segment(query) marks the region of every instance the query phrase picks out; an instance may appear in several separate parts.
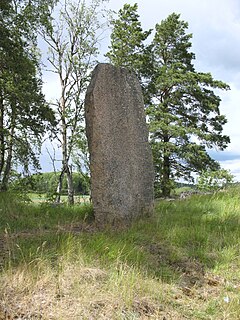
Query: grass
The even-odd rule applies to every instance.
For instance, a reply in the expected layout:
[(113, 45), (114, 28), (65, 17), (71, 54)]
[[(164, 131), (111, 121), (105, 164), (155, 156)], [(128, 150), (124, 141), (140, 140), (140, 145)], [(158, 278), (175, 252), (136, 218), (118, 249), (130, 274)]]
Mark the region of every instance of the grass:
[(40, 204), (35, 202), (27, 203), (22, 198), (15, 194), (7, 193), (0, 194), (0, 232), (7, 230), (11, 233), (22, 231), (28, 231), (54, 230), (62, 225), (77, 223), (80, 220), (84, 220), (87, 216), (91, 216), (92, 210), (90, 203), (80, 203), (74, 206), (70, 207), (64, 204), (57, 206), (53, 204), (44, 202)]
[[(36, 204), (39, 204), (44, 203), (48, 200), (49, 196), (48, 194), (41, 193), (28, 193), (27, 195), (32, 202)], [(89, 203), (89, 196), (87, 195), (75, 195), (74, 198), (76, 204), (85, 203)], [(62, 204), (67, 203), (68, 196), (66, 195), (61, 195), (61, 202), (64, 203)]]
[(0, 196), (0, 238), (2, 242), (2, 267), (0, 275), (0, 319), (6, 319), (1, 316), (1, 310), (18, 319), (126, 319), (223, 319), (236, 320), (240, 318), (240, 191), (237, 187), (223, 192), (219, 192), (212, 195), (195, 195), (185, 200), (163, 201), (158, 202), (153, 216), (137, 222), (128, 230), (114, 231), (98, 231), (86, 222), (87, 217), (91, 217), (92, 212), (90, 205), (76, 205), (75, 207), (26, 204), (7, 194)]

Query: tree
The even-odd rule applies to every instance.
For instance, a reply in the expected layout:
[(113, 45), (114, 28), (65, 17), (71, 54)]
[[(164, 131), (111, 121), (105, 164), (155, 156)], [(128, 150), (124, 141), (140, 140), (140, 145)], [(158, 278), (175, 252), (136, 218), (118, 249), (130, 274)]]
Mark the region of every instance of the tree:
[(31, 4), (26, 1), (2, 1), (0, 5), (0, 29), (1, 33), (0, 46), (0, 190), (6, 190), (7, 189), (13, 165), (21, 164), (26, 172), (30, 164), (35, 168), (40, 168), (36, 154), (36, 150), (40, 147), (41, 140), (48, 124), (54, 121), (54, 116), (50, 108), (46, 105), (44, 97), (41, 91), (42, 83), (39, 74), (39, 61), (36, 49), (36, 28), (40, 20), (48, 14), (42, 11), (35, 3)]
[(74, 200), (74, 195), (71, 166), (70, 164), (73, 151), (77, 141), (82, 139), (83, 113), (84, 94), (88, 85), (90, 73), (94, 64), (98, 53), (98, 46), (99, 38), (103, 30), (104, 22), (100, 16), (103, 12), (101, 5), (107, 0), (92, 0), (91, 4), (87, 5), (84, 0), (79, 0), (75, 2), (71, 0), (65, 0), (58, 13), (58, 17), (53, 22), (51, 28), (47, 28), (43, 30), (42, 35), (49, 47), (48, 60), (51, 66), (51, 71), (57, 75), (59, 80), (61, 91), (59, 98), (56, 103), (55, 106), (59, 124), (56, 131), (61, 133), (55, 136), (60, 144), (62, 151), (62, 168), (59, 177), (59, 181), (56, 202), (60, 202), (60, 197), (64, 175), (66, 174), (68, 183), (68, 200), (69, 204), (73, 204)]
[[(196, 72), (193, 62), (195, 55), (190, 51), (192, 34), (187, 34), (188, 23), (180, 20), (180, 15), (173, 13), (167, 19), (156, 25), (155, 35), (150, 45), (144, 45), (142, 41), (150, 32), (141, 34), (140, 23), (136, 13), (137, 5), (133, 6), (125, 5), (123, 10), (119, 10), (119, 19), (113, 20), (114, 24), (112, 35), (111, 49), (107, 55), (113, 64), (125, 66), (136, 71), (141, 79), (150, 131), (150, 139), (153, 153), (156, 175), (155, 184), (157, 193), (165, 196), (169, 196), (175, 180), (182, 178), (189, 181), (193, 180), (192, 173), (200, 172), (204, 169), (215, 170), (219, 168), (219, 164), (211, 158), (206, 149), (216, 147), (222, 150), (225, 149), (230, 140), (228, 136), (222, 134), (224, 124), (227, 122), (225, 116), (220, 115), (219, 107), (221, 99), (215, 94), (214, 89), (228, 90), (229, 86), (221, 81), (214, 80), (210, 73)], [(135, 52), (139, 53), (132, 60), (130, 56)]]
[(135, 71), (139, 75), (144, 62), (145, 55), (144, 54), (145, 49), (144, 42), (150, 34), (152, 30), (147, 31), (143, 31), (140, 21), (138, 20), (139, 16), (137, 13), (138, 7), (137, 2), (133, 6), (126, 4), (119, 10), (118, 15), (118, 19), (114, 19), (110, 22), (113, 27), (113, 30), (111, 34), (111, 44), (109, 52), (104, 55), (109, 58), (109, 61), (113, 64), (117, 66), (123, 66)]
[(214, 93), (214, 89), (228, 90), (230, 86), (220, 81), (214, 80), (210, 73), (196, 72), (192, 61), (196, 58), (194, 54), (190, 52), (192, 35), (186, 33), (188, 26), (186, 22), (180, 20), (180, 15), (173, 13), (167, 19), (156, 25), (156, 32), (149, 51), (151, 56), (149, 67), (146, 73), (149, 80), (147, 87), (148, 101), (147, 113), (149, 117), (150, 127), (150, 136), (156, 170), (156, 183), (164, 196), (169, 196), (172, 186), (172, 181), (178, 178), (193, 181), (192, 173), (208, 169), (215, 170), (219, 168), (219, 164), (210, 157), (206, 149), (216, 147), (221, 150), (225, 149), (230, 141), (228, 136), (222, 134), (223, 126), (227, 121), (224, 115), (220, 115), (219, 107), (221, 99)]
[(197, 181), (197, 186), (199, 190), (210, 191), (215, 191), (224, 188), (229, 185), (233, 183), (234, 176), (229, 172), (231, 171), (224, 169), (223, 169), (215, 171), (207, 170), (202, 171)]
[[(55, 193), (58, 182), (58, 177), (56, 172), (47, 172), (43, 173), (37, 173), (23, 178), (20, 174), (15, 173), (15, 178), (11, 182), (9, 186), (10, 189), (15, 191), (18, 190), (24, 190), (28, 192), (34, 192), (43, 194), (47, 194), (52, 197)], [(89, 181), (82, 173), (78, 173), (74, 172), (73, 175), (73, 185), (74, 191), (78, 194), (84, 195), (89, 194), (90, 189), (90, 185)], [(67, 191), (67, 181), (65, 176), (63, 181), (63, 185), (64, 195)]]

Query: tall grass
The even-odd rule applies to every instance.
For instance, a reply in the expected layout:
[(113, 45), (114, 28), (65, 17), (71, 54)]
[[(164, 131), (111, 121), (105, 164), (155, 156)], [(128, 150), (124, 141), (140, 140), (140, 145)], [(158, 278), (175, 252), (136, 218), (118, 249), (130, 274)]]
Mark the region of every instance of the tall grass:
[[(137, 222), (129, 229), (118, 231), (98, 231), (87, 227), (87, 231), (70, 232), (64, 226), (81, 224), (85, 215), (92, 215), (90, 206), (62, 207), (37, 206), (12, 201), (6, 204), (6, 198), (1, 199), (1, 233), (7, 247), (7, 251), (0, 277), (0, 307), (11, 315), (23, 319), (165, 319), (240, 319), (240, 190), (235, 188), (209, 195), (194, 195), (188, 199), (172, 201), (161, 201), (156, 204), (154, 216)], [(24, 233), (24, 227), (28, 232)]]
[(0, 232), (2, 232), (6, 229), (8, 229), (12, 232), (51, 229), (55, 229), (62, 224), (72, 224), (91, 217), (92, 215), (92, 208), (90, 203), (84, 203), (73, 206), (67, 206), (65, 203), (58, 206), (46, 202), (39, 204), (34, 203), (28, 198), (15, 193), (0, 193)]

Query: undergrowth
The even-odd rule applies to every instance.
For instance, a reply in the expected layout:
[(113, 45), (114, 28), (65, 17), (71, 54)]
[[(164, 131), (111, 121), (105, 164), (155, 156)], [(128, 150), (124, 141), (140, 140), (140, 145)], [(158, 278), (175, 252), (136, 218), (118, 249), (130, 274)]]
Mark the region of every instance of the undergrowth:
[(187, 199), (171, 201), (163, 200), (158, 202), (153, 216), (134, 223), (131, 228), (119, 231), (98, 231), (85, 221), (93, 214), (90, 206), (81, 205), (72, 207), (56, 207), (27, 204), (19, 200), (8, 202), (9, 195), (5, 195), (0, 198), (2, 251), (6, 253), (2, 260), (2, 267), (0, 275), (0, 310), (19, 319), (171, 319), (240, 319), (240, 190), (235, 188), (213, 194), (205, 195), (194, 195)]
[(91, 219), (93, 214), (91, 205), (88, 203), (78, 204), (74, 206), (69, 206), (66, 204), (57, 205), (53, 203), (44, 202), (40, 204), (33, 203), (27, 196), (23, 197), (21, 194), (13, 193), (0, 193), (0, 233), (7, 229), (11, 233), (23, 231), (55, 229), (60, 225), (77, 223), (81, 220)]

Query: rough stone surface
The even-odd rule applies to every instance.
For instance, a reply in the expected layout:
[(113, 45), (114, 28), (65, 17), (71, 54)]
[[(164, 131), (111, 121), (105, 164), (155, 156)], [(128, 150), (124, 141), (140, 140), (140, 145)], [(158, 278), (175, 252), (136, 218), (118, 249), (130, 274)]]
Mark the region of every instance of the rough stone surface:
[(153, 208), (153, 182), (154, 176), (151, 150), (148, 141), (148, 133), (145, 116), (143, 98), (141, 88), (138, 80), (135, 74), (123, 68), (118, 68), (108, 64), (99, 64), (94, 70), (91, 81), (86, 94), (85, 103), (85, 111), (87, 135), (90, 154), (91, 190), (94, 211), (96, 222), (101, 225), (116, 225), (122, 222), (125, 224), (142, 215), (149, 214)]

